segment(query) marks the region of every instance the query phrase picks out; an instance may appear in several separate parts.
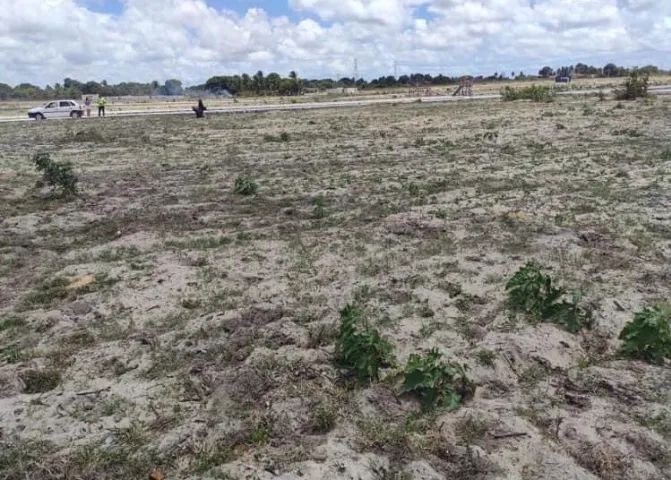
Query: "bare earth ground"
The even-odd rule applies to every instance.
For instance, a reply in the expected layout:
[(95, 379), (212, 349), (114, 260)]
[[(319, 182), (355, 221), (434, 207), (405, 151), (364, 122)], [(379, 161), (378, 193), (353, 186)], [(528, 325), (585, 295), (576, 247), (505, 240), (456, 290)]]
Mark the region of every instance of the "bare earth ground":
[[(108, 119), (104, 121), (0, 125), (0, 479), (200, 479), (658, 479), (671, 478), (671, 369), (619, 358), (617, 334), (637, 309), (671, 297), (671, 98), (625, 103), (568, 97), (550, 104), (475, 102), (466, 104), (386, 106), (350, 110), (229, 116)], [(365, 307), (367, 318), (392, 342), (401, 365), (411, 353), (437, 348), (449, 359), (466, 363), (478, 390), (459, 410), (424, 413), (391, 382), (358, 386), (346, 380), (332, 361), (339, 309), (353, 301)], [(573, 335), (551, 324), (534, 324), (506, 309), (504, 284), (519, 267), (532, 258), (548, 267), (555, 278), (584, 292), (596, 315), (596, 328)], [(36, 151), (49, 151), (56, 160), (74, 162), (82, 197), (70, 202), (47, 197), (29, 160)], [(260, 185), (256, 197), (235, 196), (231, 185), (240, 173), (250, 174)]]

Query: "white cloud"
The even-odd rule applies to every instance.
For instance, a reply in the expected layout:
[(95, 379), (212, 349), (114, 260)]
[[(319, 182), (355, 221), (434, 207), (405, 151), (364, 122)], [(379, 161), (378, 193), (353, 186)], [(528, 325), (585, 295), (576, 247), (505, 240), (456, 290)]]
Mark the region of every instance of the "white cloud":
[(212, 7), (202, 0), (126, 0), (120, 16), (95, 13), (75, 0), (0, 0), (0, 82), (15, 83), (26, 81), (41, 84), (56, 82), (67, 76), (84, 80), (105, 78), (110, 81), (182, 78), (190, 83), (201, 82), (213, 74), (278, 70), (284, 74), (294, 69), (306, 76), (351, 75), (353, 57), (359, 58), (359, 71), (366, 76), (390, 74), (395, 60), (400, 63), (400, 74), (415, 70), (451, 74), (492, 72), (503, 69), (537, 68), (546, 63), (553, 65), (581, 62), (604, 63), (608, 61), (642, 63), (654, 61), (668, 68), (671, 57), (671, 1), (641, 0), (288, 0), (300, 20), (270, 16), (262, 8), (252, 8), (242, 15)]

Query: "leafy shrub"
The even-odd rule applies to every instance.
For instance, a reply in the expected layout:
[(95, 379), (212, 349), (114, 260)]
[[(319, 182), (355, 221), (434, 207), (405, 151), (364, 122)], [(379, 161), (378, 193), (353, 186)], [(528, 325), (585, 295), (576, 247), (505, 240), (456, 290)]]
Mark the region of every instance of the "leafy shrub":
[(372, 379), (379, 380), (379, 369), (390, 366), (394, 363), (392, 348), (389, 342), (382, 338), (377, 330), (365, 324), (362, 320), (362, 313), (360, 309), (351, 305), (346, 307), (340, 312), (341, 322), (336, 345), (336, 356), (339, 366), (347, 369), (360, 380)]
[(76, 195), (78, 179), (73, 173), (72, 166), (69, 162), (63, 163), (59, 163), (51, 159), (49, 153), (38, 153), (33, 156), (32, 161), (35, 165), (38, 172), (42, 172), (43, 176), (43, 181), (54, 189), (60, 189), (62, 194), (67, 195)]
[(571, 301), (562, 300), (565, 294), (565, 290), (554, 285), (551, 277), (542, 273), (540, 266), (533, 262), (529, 262), (519, 270), (509, 281), (506, 286), (508, 294), (508, 302), (512, 308), (530, 314), (536, 319), (551, 321), (562, 325), (569, 331), (574, 333), (585, 327), (591, 327), (592, 321), (592, 315), (590, 310), (580, 307), (579, 303), (581, 298), (579, 294), (574, 294)]
[(507, 85), (501, 92), (501, 96), (504, 101), (513, 101), (526, 99), (536, 102), (549, 102), (553, 100), (555, 96), (555, 92), (551, 87), (532, 85), (531, 86), (522, 88), (514, 88)]
[(234, 188), (234, 193), (247, 196), (254, 195), (258, 192), (258, 186), (255, 181), (251, 178), (242, 174), (235, 179)]
[(619, 339), (625, 341), (621, 352), (630, 358), (636, 358), (660, 364), (664, 358), (671, 358), (671, 304), (662, 304), (651, 308), (647, 308), (635, 314), (633, 321), (628, 323), (619, 335)]
[(646, 73), (642, 73), (637, 70), (633, 70), (626, 81), (623, 89), (619, 89), (615, 91), (616, 100), (633, 100), (640, 98), (647, 97), (648, 91), (649, 75)]
[(432, 349), (426, 356), (422, 357), (416, 354), (410, 356), (404, 371), (403, 391), (415, 393), (421, 398), (423, 407), (427, 409), (439, 406), (451, 409), (457, 408), (464, 398), (474, 393), (475, 385), (466, 377), (466, 366), (455, 363), (441, 363), (441, 355), (436, 349)]

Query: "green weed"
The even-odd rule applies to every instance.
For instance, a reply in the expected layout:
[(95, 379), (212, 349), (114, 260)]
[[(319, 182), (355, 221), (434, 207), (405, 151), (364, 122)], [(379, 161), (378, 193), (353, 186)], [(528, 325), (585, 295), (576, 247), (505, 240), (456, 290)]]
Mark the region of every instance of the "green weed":
[(495, 364), (496, 354), (495, 352), (487, 349), (481, 349), (476, 353), (476, 357), (479, 364), (486, 367), (494, 368)]
[(256, 182), (251, 178), (242, 174), (235, 179), (234, 188), (234, 193), (241, 195), (248, 196), (255, 195), (258, 190), (258, 186)]
[(671, 358), (671, 304), (661, 304), (651, 308), (647, 308), (635, 314), (633, 321), (628, 323), (619, 335), (619, 339), (624, 342), (621, 352), (628, 357), (640, 359), (654, 363), (662, 363), (664, 358)]
[(52, 160), (48, 153), (38, 153), (33, 156), (32, 161), (38, 171), (42, 173), (43, 182), (54, 189), (59, 189), (64, 196), (76, 195), (78, 179), (74, 174), (70, 163), (60, 163)]
[(435, 348), (423, 357), (416, 354), (410, 356), (404, 371), (403, 391), (417, 394), (421, 398), (423, 407), (427, 409), (439, 406), (451, 409), (457, 408), (464, 398), (473, 394), (476, 386), (466, 377), (466, 366), (455, 363), (444, 363), (440, 361), (442, 356)]
[(574, 294), (571, 301), (562, 300), (565, 294), (565, 289), (555, 286), (551, 277), (542, 273), (540, 266), (533, 262), (529, 262), (516, 273), (507, 284), (506, 289), (508, 293), (508, 303), (513, 309), (530, 314), (537, 320), (544, 320), (563, 325), (568, 331), (575, 333), (585, 327), (590, 328), (593, 322), (592, 313), (589, 309), (579, 306), (580, 294)]
[(348, 370), (360, 380), (379, 380), (379, 369), (390, 366), (395, 362), (389, 342), (382, 338), (377, 330), (364, 323), (361, 310), (354, 306), (348, 306), (340, 312), (341, 323), (336, 345), (336, 356), (338, 365)]

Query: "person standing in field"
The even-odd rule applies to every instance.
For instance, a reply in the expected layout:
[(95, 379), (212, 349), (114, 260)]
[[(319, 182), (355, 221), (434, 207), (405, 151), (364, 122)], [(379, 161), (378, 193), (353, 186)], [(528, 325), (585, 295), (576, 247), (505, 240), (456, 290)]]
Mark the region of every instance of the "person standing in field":
[(87, 96), (84, 103), (87, 117), (90, 117), (91, 113), (91, 108), (92, 102), (91, 98)]
[(196, 113), (196, 117), (199, 118), (203, 118), (204, 114), (207, 109), (204, 104), (201, 98), (198, 101), (198, 106), (196, 107), (192, 107), (192, 110)]
[(105, 108), (107, 101), (104, 96), (100, 96), (97, 101), (98, 113), (98, 117), (105, 117)]

